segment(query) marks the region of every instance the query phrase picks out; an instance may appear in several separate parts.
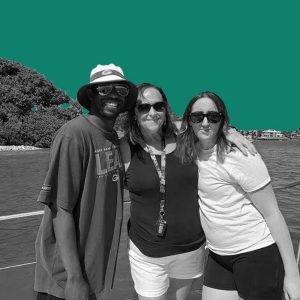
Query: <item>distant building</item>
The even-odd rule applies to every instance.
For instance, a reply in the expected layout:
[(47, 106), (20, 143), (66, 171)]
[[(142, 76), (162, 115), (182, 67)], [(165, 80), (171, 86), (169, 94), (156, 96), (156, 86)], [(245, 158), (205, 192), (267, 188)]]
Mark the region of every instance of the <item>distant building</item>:
[(276, 140), (289, 139), (280, 131), (274, 130), (272, 129), (268, 129), (270, 130), (265, 130), (261, 131), (261, 135), (257, 138), (259, 139), (266, 140)]
[(262, 131), (256, 130), (239, 130), (240, 133), (246, 137), (250, 139), (255, 139), (260, 136), (260, 132)]
[(259, 136), (259, 132), (261, 131), (257, 130), (250, 130), (249, 133), (253, 139), (255, 139)]
[(296, 139), (300, 139), (300, 128), (296, 129), (298, 130), (292, 131), (278, 131), (273, 129), (263, 130), (238, 130), (241, 134), (245, 136), (248, 140), (260, 139), (261, 140), (281, 140)]
[(292, 138), (290, 139), (300, 139), (300, 128), (298, 128), (298, 129), (292, 132), (291, 133), (290, 137)]

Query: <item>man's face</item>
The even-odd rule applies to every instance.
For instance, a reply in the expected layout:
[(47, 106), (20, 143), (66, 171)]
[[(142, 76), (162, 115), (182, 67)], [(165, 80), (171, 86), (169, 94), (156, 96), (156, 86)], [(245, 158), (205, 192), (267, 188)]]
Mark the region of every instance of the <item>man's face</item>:
[(92, 86), (91, 103), (91, 107), (100, 115), (107, 118), (115, 119), (118, 115), (123, 109), (125, 104), (125, 99), (129, 92), (129, 88), (126, 84), (114, 83), (109, 83), (107, 84), (103, 84), (96, 86)]

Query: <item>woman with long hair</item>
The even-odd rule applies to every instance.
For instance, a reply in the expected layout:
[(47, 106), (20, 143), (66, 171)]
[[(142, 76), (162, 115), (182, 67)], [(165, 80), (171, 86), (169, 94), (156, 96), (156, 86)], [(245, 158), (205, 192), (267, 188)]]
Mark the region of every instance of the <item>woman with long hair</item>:
[[(175, 155), (176, 143), (176, 129), (171, 121), (170, 110), (167, 99), (161, 88), (145, 83), (138, 86), (138, 97), (136, 106), (129, 113), (129, 127), (127, 135), (121, 142), (121, 151), (126, 173), (126, 183), (130, 194), (131, 206), (130, 210), (131, 216), (128, 224), (129, 244), (129, 256), (131, 271), (135, 289), (140, 299), (165, 300), (168, 294), (169, 299), (183, 300), (187, 297), (194, 279), (202, 275), (206, 259), (204, 245), (205, 237), (200, 223), (197, 191), (198, 177), (197, 166), (193, 163), (183, 165)], [(242, 140), (238, 138), (235, 142)]]
[(228, 139), (224, 134), (223, 127), (229, 125), (229, 118), (224, 102), (215, 94), (211, 92), (202, 92), (192, 98), (187, 106), (183, 117), (182, 128), (182, 133), (178, 136), (176, 153), (182, 163), (189, 164), (195, 161), (198, 167), (198, 190), (201, 222), (206, 238), (206, 242), (209, 249), (208, 259), (205, 271), (202, 300), (230, 300), (241, 299), (282, 300), (283, 289), (286, 299), (300, 299), (300, 280), (289, 232), (286, 224), (277, 204), (267, 169), (259, 154), (252, 156), (245, 157), (238, 151), (227, 152)]

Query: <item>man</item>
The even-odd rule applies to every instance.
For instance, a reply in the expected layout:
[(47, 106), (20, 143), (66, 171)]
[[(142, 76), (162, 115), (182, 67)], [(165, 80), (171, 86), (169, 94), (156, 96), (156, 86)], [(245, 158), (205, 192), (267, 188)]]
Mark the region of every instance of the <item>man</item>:
[(51, 148), (49, 169), (39, 196), (38, 201), (45, 204), (45, 212), (39, 230), (36, 242), (36, 256), (37, 260), (35, 276), (35, 288), (38, 300), (62, 299), (74, 300), (100, 299), (103, 291), (112, 287), (120, 236), (122, 217), (123, 187), (123, 166), (120, 159), (118, 139), (113, 127), (118, 114), (131, 108), (136, 103), (137, 91), (135, 85), (125, 79), (121, 68), (111, 65), (99, 65), (91, 71), (90, 82), (79, 89), (77, 97), (80, 104), (91, 112), (87, 115), (79, 116), (66, 124), (57, 132)]

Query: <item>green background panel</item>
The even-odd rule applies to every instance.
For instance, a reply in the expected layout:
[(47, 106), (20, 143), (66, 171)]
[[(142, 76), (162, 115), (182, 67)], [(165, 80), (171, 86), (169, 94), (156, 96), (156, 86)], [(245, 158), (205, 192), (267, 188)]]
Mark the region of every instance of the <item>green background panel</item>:
[(116, 63), (124, 69), (126, 77), (136, 83), (149, 82), (159, 85), (164, 89), (173, 109), (177, 114), (182, 115), (186, 104), (194, 94), (204, 90), (214, 91), (221, 96), (227, 105), (231, 118), (231, 123), (241, 129), (265, 129), (294, 130), (300, 127), (299, 72), (300, 68), (299, 53), (300, 3), (296, 1), (244, 1), (240, 0), (224, 1), (138, 1), (134, 0), (122, 1), (21, 1), (1, 2), (0, 31), (0, 57), (17, 61), (43, 74), (59, 88), (67, 92), (72, 98), (76, 98), (77, 88), (88, 82), (90, 70), (97, 64)]

